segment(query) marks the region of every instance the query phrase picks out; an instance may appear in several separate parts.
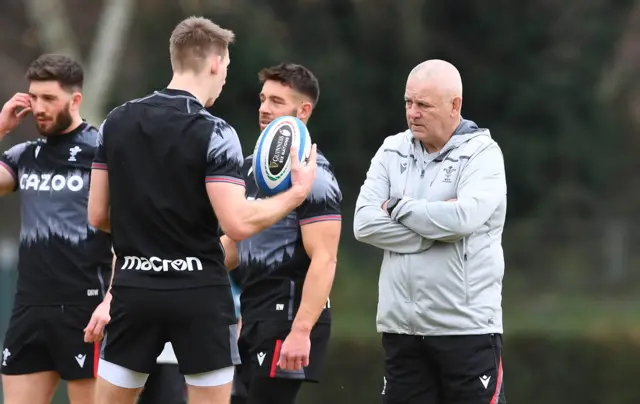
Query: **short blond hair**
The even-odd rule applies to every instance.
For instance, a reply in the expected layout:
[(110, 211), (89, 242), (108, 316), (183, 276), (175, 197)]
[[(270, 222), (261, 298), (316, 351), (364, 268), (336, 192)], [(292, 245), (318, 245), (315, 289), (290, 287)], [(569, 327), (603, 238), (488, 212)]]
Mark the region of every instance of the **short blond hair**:
[(205, 67), (205, 60), (213, 54), (225, 56), (229, 45), (235, 40), (235, 34), (230, 30), (222, 28), (207, 18), (201, 17), (189, 17), (178, 24), (173, 31), (170, 40), (170, 55), (172, 67), (174, 72), (192, 71), (198, 73)]

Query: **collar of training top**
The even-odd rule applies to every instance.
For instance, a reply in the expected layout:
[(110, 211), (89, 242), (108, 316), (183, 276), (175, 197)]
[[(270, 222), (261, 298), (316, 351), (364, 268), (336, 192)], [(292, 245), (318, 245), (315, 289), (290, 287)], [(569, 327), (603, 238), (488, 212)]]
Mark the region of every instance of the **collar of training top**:
[[(481, 131), (475, 122), (461, 117), (460, 123), (454, 131), (451, 137), (440, 151), (432, 153), (432, 155), (439, 156), (434, 159), (440, 161), (454, 148), (463, 143), (471, 137), (475, 136), (471, 134)], [(423, 153), (428, 153), (421, 141), (416, 138), (410, 130), (409, 131), (411, 138), (411, 153), (415, 155), (416, 146), (420, 146)], [(470, 135), (468, 136), (459, 136), (461, 135)]]
[(202, 106), (202, 105), (198, 99), (191, 93), (187, 91), (179, 89), (174, 89), (164, 88), (163, 90), (159, 91), (155, 91), (156, 94), (162, 94), (171, 97), (185, 97), (191, 99), (195, 102)]
[(84, 131), (89, 125), (84, 119), (83, 122), (71, 131), (67, 133), (52, 135), (45, 137), (45, 143), (53, 145), (66, 142), (67, 141), (74, 138), (77, 135)]

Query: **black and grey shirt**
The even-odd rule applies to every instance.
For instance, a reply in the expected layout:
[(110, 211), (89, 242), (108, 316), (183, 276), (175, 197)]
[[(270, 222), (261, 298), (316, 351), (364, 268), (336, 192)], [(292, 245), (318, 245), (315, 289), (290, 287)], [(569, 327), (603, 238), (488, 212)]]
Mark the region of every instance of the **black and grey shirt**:
[(21, 220), (19, 268), (16, 303), (30, 305), (48, 305), (90, 303), (100, 303), (110, 277), (111, 247), (109, 235), (93, 228), (88, 224), (87, 209), (91, 164), (96, 150), (98, 131), (88, 123), (83, 123), (71, 132), (16, 145), (0, 156), (0, 164), (13, 175), (21, 198)]
[(218, 231), (219, 225), (206, 190), (206, 182), (224, 182), (245, 186), (241, 171), (243, 159), (240, 142), (234, 129), (222, 119), (212, 116), (194, 96), (186, 91), (166, 89), (124, 104), (112, 111), (101, 126), (99, 148), (93, 165), (94, 169), (108, 170), (111, 208), (111, 232), (117, 260), (113, 285), (149, 289), (176, 289), (229, 284), (228, 277)]
[[(243, 321), (248, 322), (273, 319), (293, 321), (301, 301), (303, 285), (311, 262), (302, 242), (301, 226), (322, 221), (341, 221), (341, 207), (342, 195), (329, 161), (318, 151), (316, 178), (309, 196), (300, 206), (281, 221), (257, 234), (238, 243), (239, 267), (230, 273), (234, 280), (241, 285), (241, 310)], [(246, 184), (246, 195), (248, 199), (259, 199), (265, 197), (258, 188), (251, 168), (253, 156), (249, 156), (242, 167)], [(318, 323), (331, 322), (329, 301), (318, 319)]]

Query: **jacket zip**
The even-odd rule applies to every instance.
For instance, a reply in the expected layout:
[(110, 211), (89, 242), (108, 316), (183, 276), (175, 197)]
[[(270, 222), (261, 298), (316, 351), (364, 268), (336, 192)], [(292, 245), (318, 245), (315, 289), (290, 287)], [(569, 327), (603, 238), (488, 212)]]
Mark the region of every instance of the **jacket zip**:
[[(417, 283), (413, 281), (411, 274), (412, 265), (409, 265), (408, 261), (409, 261), (408, 257), (404, 256), (405, 264), (407, 268), (407, 273), (409, 293), (409, 298), (410, 302), (409, 307), (410, 311), (408, 314), (408, 326), (412, 333), (416, 333), (418, 321), (412, 321), (414, 320), (416, 305), (415, 292), (413, 286)], [(415, 165), (415, 169), (420, 172), (420, 180), (424, 179), (428, 163), (424, 158), (424, 149), (417, 150), (413, 146), (413, 162)], [(412, 191), (420, 193), (422, 192), (423, 185), (421, 181), (415, 182), (411, 183), (413, 187)], [(422, 153), (419, 156), (418, 153)]]
[[(415, 333), (415, 322), (413, 321), (415, 300), (414, 295), (413, 285), (411, 273), (411, 265), (409, 265), (407, 257), (403, 254), (403, 264), (406, 268), (406, 272), (409, 298), (409, 312), (407, 313), (408, 325), (412, 333)], [(413, 158), (412, 161), (415, 166), (415, 170), (419, 169), (418, 164), (418, 155), (417, 157), (414, 150)], [(411, 178), (414, 171), (412, 166), (412, 170), (410, 170), (407, 177)], [(415, 191), (415, 183), (410, 184), (406, 184), (411, 186), (414, 193)]]
[(466, 239), (466, 237), (462, 239), (462, 251), (463, 257), (462, 264), (464, 284), (465, 294), (465, 303), (468, 307), (469, 303), (469, 291), (468, 274), (466, 266), (467, 262)]

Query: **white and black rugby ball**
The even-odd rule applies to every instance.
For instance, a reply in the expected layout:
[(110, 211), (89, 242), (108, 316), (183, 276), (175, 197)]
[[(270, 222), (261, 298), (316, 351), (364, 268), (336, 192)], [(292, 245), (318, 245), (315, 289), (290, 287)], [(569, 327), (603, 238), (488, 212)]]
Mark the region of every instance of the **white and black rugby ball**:
[(268, 125), (260, 135), (255, 146), (252, 165), (252, 170), (258, 187), (264, 194), (271, 196), (285, 191), (291, 187), (291, 170), (290, 149), (295, 144), (298, 149), (298, 160), (305, 165), (310, 153), (312, 144), (309, 132), (305, 124), (298, 117), (284, 116), (275, 119)]

